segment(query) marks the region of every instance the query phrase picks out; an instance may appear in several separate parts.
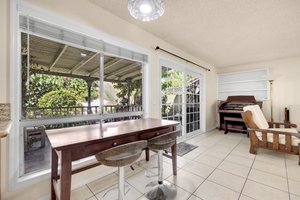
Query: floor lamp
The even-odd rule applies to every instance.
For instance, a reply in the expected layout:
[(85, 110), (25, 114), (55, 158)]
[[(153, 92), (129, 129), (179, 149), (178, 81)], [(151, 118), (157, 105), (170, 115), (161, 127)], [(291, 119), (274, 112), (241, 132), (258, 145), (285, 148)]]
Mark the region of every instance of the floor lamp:
[(274, 80), (269, 80), (270, 86), (270, 103), (271, 117), (271, 122), (273, 122), (274, 121), (273, 116), (273, 84)]

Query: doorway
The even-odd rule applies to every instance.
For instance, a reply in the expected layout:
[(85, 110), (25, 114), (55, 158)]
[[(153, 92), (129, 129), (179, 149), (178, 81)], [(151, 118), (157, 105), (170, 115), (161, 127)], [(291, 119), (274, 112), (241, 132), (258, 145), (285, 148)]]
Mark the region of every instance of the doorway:
[(160, 74), (161, 90), (161, 115), (162, 119), (174, 120), (180, 122), (180, 126), (181, 132), (179, 136), (183, 138), (202, 132), (202, 122), (201, 118), (203, 109), (202, 108), (202, 102), (203, 94), (202, 90), (203, 80), (201, 72), (196, 72), (190, 69), (186, 66), (179, 65), (170, 61), (160, 60), (161, 76)]

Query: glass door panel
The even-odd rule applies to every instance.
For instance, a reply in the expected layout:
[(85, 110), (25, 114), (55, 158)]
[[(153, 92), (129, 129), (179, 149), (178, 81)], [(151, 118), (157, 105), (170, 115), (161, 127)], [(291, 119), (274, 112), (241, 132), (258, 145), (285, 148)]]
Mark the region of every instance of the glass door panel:
[(162, 62), (161, 67), (161, 113), (162, 119), (173, 120), (180, 122), (181, 129), (181, 133), (179, 136), (185, 137), (194, 133), (200, 132), (201, 128), (201, 91), (202, 83), (201, 74), (188, 71), (186, 68), (167, 62)]
[(200, 122), (201, 124), (200, 118), (201, 114), (200, 111), (201, 106), (200, 97), (200, 77), (195, 75), (190, 74), (186, 74), (185, 76), (186, 96), (186, 134), (189, 134), (198, 130), (200, 130)]
[[(172, 120), (180, 122), (181, 127), (182, 125), (182, 112), (183, 84), (183, 73), (177, 70), (173, 69), (163, 66), (162, 68), (161, 83), (162, 99), (161, 114), (163, 119), (165, 119)], [(178, 134), (179, 137), (182, 136), (182, 130), (179, 136)]]

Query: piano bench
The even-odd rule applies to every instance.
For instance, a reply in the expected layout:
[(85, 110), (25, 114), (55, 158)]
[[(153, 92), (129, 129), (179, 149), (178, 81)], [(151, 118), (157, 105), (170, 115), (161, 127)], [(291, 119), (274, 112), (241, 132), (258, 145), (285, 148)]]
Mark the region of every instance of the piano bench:
[(240, 128), (228, 128), (228, 124), (231, 124), (231, 122), (244, 122), (242, 118), (232, 117), (224, 117), (224, 120), (225, 130), (224, 134), (227, 134), (228, 132), (228, 130), (241, 131), (239, 132), (247, 133), (247, 137), (249, 137), (246, 129)]

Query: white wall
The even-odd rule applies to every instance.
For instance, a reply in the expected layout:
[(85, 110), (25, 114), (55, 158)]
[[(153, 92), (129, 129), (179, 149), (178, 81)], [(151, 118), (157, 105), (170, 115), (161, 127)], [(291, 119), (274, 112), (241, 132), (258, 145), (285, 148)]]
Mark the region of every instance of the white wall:
[[(0, 103), (7, 103), (9, 102), (8, 93), (9, 71), (8, 53), (9, 37), (8, 39), (9, 33), (8, 24), (9, 5), (8, 0), (1, 0), (0, 3)], [(1, 169), (5, 169), (6, 147), (5, 143), (5, 139), (0, 139), (0, 158), (2, 159), (0, 163), (1, 165), (0, 169), (2, 170), (0, 176), (1, 179), (0, 194), (3, 193), (5, 181), (4, 183), (5, 178), (5, 170)]]
[[(295, 104), (300, 104), (300, 57), (294, 57), (290, 58), (270, 61), (255, 63), (244, 65), (232, 66), (228, 67), (220, 68), (216, 71), (219, 73), (233, 72), (237, 71), (264, 68), (269, 68), (269, 79), (274, 79), (273, 88), (273, 108), (274, 112), (273, 116), (275, 121), (284, 121), (284, 108), (290, 105)], [(269, 120), (270, 118), (270, 102), (266, 100), (263, 104), (263, 109)]]
[(9, 31), (8, 26), (8, 16), (9, 12), (8, 11), (9, 5), (8, 0), (1, 0), (0, 3), (0, 54), (0, 103), (6, 103), (9, 101), (8, 98), (8, 85), (9, 77), (8, 79), (9, 74), (8, 65), (9, 65), (8, 58), (8, 47), (9, 43), (8, 32)]
[[(66, 0), (62, 1), (58, 0), (27, 0), (27, 2), (72, 21), (101, 30), (109, 34), (121, 39), (150, 50), (151, 61), (150, 70), (151, 83), (150, 100), (150, 107), (151, 107), (149, 115), (152, 117), (159, 117), (159, 103), (160, 101), (158, 92), (160, 85), (156, 80), (158, 80), (159, 69), (158, 62), (158, 55), (163, 56), (169, 59), (175, 59), (155, 51), (153, 50), (156, 45), (160, 46), (206, 67), (211, 68), (211, 72), (206, 73), (206, 109), (205, 118), (206, 116), (206, 129), (210, 129), (216, 127), (215, 101), (216, 103), (216, 72), (214, 67), (203, 61), (186, 53), (141, 29), (104, 10), (85, 0)], [(32, 186), (27, 187), (14, 191), (8, 192), (5, 184), (4, 186), (6, 190), (4, 199), (38, 199), (50, 193), (50, 180), (47, 179)], [(1, 43), (1, 58), (0, 62), (1, 72), (4, 71), (6, 73), (0, 73), (0, 79), (1, 95), (4, 89), (4, 95), (0, 97), (0, 101), (9, 102), (9, 81), (6, 74), (9, 70), (7, 63), (8, 61), (7, 55), (10, 48), (2, 48), (2, 43), (8, 41), (7, 34), (5, 34), (1, 31), (0, 39)], [(6, 9), (8, 0), (1, 0), (1, 6), (0, 19), (4, 24), (8, 22), (7, 13), (8, 10)], [(84, 178), (94, 176), (97, 169), (91, 171), (75, 178), (73, 182), (78, 182)], [(8, 160), (8, 152), (1, 152), (4, 156), (2, 164), (5, 168), (5, 164)], [(1, 29), (7, 30), (7, 27), (1, 25)], [(182, 62), (185, 66), (186, 63), (176, 59), (177, 62)], [(3, 173), (8, 173), (5, 169)]]

